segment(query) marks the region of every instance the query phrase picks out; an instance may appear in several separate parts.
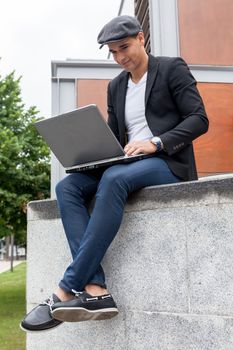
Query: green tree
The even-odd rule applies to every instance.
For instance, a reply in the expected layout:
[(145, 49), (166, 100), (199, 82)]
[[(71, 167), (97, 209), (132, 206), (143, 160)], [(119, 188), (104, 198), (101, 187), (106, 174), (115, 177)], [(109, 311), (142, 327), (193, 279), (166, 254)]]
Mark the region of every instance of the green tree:
[(49, 177), (50, 171), (50, 162), (49, 149), (37, 132), (33, 123), (41, 118), (37, 117), (38, 112), (35, 107), (30, 107), (27, 111), (22, 101), (20, 85), (20, 79), (15, 79), (14, 72), (3, 78), (0, 75), (0, 238), (14, 233), (17, 244), (25, 243), (26, 233), (26, 209), (28, 201), (45, 198), (49, 196), (50, 181)]

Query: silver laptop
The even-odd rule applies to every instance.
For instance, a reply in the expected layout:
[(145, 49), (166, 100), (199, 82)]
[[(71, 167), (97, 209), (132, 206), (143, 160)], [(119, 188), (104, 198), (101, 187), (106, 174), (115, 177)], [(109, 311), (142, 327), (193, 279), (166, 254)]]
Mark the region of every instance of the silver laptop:
[(122, 147), (109, 127), (100, 112), (96, 105), (92, 104), (57, 116), (34, 123), (37, 129), (51, 149), (54, 154), (63, 166), (68, 174), (69, 173), (93, 169), (103, 166), (107, 166), (119, 163), (130, 162), (144, 158), (149, 156), (141, 154), (134, 156), (126, 156)]

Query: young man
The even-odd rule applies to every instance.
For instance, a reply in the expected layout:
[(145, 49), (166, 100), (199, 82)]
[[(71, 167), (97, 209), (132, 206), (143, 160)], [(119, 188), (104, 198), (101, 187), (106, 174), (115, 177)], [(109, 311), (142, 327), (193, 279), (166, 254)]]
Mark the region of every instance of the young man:
[[(208, 130), (208, 121), (202, 100), (196, 88), (196, 83), (185, 62), (180, 58), (156, 57), (147, 54), (144, 48), (144, 36), (141, 27), (136, 18), (128, 16), (118, 16), (105, 25), (98, 37), (98, 42), (102, 46), (107, 44), (116, 62), (123, 67), (123, 72), (110, 82), (108, 89), (108, 121), (109, 125), (128, 155), (142, 153), (152, 155), (142, 160), (126, 164), (119, 164), (103, 169), (71, 174), (58, 184), (56, 190), (62, 221), (73, 259), (60, 282), (55, 294), (30, 312), (22, 322), (21, 327), (26, 330), (43, 330), (55, 327), (63, 321), (80, 321), (92, 319), (103, 319), (115, 316), (118, 312), (115, 302), (107, 290), (103, 269), (100, 264), (105, 253), (118, 231), (122, 218), (125, 204), (129, 194), (143, 187), (197, 179), (192, 141)], [(86, 202), (95, 195), (95, 204), (91, 215), (89, 215)]]

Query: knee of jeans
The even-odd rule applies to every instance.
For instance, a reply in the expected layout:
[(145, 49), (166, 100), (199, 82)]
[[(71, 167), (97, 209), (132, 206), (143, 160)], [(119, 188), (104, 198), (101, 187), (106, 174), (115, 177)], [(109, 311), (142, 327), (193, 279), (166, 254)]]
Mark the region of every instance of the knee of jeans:
[(59, 182), (57, 184), (55, 188), (55, 190), (57, 197), (58, 197), (62, 196), (65, 191), (70, 188), (71, 185), (69, 176), (66, 177)]
[(61, 182), (58, 182), (55, 188), (56, 196), (59, 197), (60, 197), (61, 193), (62, 194), (64, 186), (63, 184), (63, 180), (59, 181)]
[(82, 195), (82, 189), (77, 182), (76, 180), (75, 182), (75, 177), (72, 176), (72, 174), (63, 179), (56, 185), (55, 190), (57, 198), (58, 199), (63, 199), (65, 195), (72, 196), (78, 196)]

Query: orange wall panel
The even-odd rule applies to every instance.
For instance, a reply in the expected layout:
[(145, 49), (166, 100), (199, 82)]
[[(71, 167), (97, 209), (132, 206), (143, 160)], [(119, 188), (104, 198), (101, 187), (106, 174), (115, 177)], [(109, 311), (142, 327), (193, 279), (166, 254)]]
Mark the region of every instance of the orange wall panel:
[[(198, 83), (198, 88), (203, 98), (208, 116), (210, 121), (210, 125), (208, 133), (194, 141), (194, 146), (198, 172), (199, 176), (203, 176), (212, 174), (228, 172), (233, 172), (233, 84), (225, 84), (219, 83), (215, 84), (211, 83)], [(90, 80), (81, 79), (77, 81), (77, 107), (79, 107), (93, 103), (97, 104), (106, 120), (107, 118), (107, 86), (110, 80)]]
[(233, 172), (233, 84), (213, 83), (199, 83), (198, 88), (203, 98), (208, 116), (210, 121), (210, 125), (209, 130), (206, 134), (195, 140), (194, 145), (198, 171), (199, 175), (205, 175), (228, 172)]
[(91, 79), (80, 79), (78, 80), (77, 81), (77, 92), (76, 94), (77, 98), (76, 103), (77, 107), (86, 106), (84, 105), (92, 104), (96, 104), (99, 108), (106, 120), (107, 118), (107, 88), (109, 81), (110, 80), (98, 79), (99, 80)]
[(180, 55), (190, 64), (226, 65), (233, 65), (233, 0), (178, 0), (179, 31), (180, 39)]

